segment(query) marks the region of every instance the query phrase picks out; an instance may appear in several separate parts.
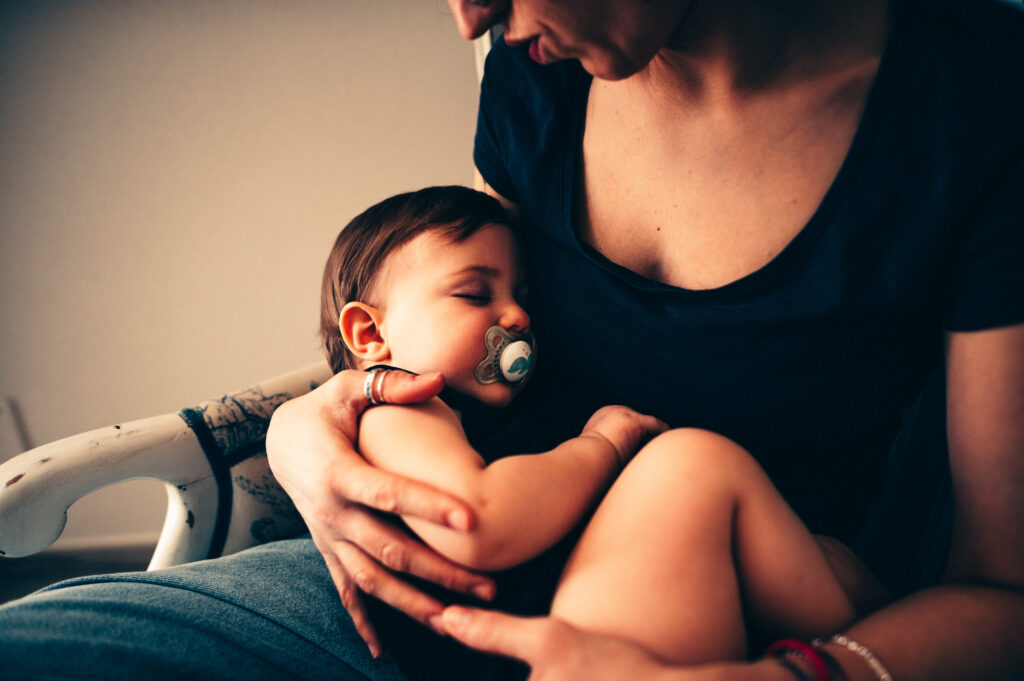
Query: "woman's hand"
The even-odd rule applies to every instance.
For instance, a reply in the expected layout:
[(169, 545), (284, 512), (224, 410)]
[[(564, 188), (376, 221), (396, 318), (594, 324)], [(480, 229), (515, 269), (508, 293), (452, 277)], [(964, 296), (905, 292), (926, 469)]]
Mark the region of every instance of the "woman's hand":
[[(359, 633), (375, 657), (380, 654), (381, 646), (360, 599), (360, 592), (370, 594), (426, 624), (438, 628), (443, 605), (395, 577), (394, 572), (408, 573), (449, 588), (488, 599), (494, 595), (493, 581), (452, 564), (399, 528), (378, 512), (415, 516), (452, 529), (469, 531), (476, 522), (468, 504), (430, 486), (384, 472), (369, 465), (356, 451), (359, 416), (370, 405), (363, 391), (366, 372), (344, 370), (313, 391), (280, 406), (273, 415), (267, 437), (267, 457), (276, 478), (289, 495), (305, 521), (314, 542), (324, 558), (336, 588)], [(386, 373), (379, 394), (388, 403), (416, 403), (434, 397), (444, 385), (440, 374), (414, 375), (394, 371)]]
[(675, 666), (662, 662), (637, 645), (623, 640), (583, 631), (554, 617), (523, 618), (492, 611), (450, 606), (444, 612), (442, 621), (448, 635), (473, 648), (521, 660), (531, 667), (530, 681), (621, 681), (625, 679), (642, 679), (649, 681), (789, 681), (794, 678), (774, 660), (767, 659), (756, 662), (721, 662), (688, 667)]
[(669, 669), (639, 647), (620, 640), (588, 633), (553, 617), (523, 618), (492, 611), (450, 606), (444, 612), (442, 620), (448, 634), (466, 645), (484, 651), (522, 660), (531, 667), (530, 681), (621, 681), (625, 679), (653, 679)]
[(581, 434), (595, 433), (607, 439), (616, 450), (621, 467), (625, 465), (648, 440), (666, 430), (668, 426), (660, 419), (639, 413), (625, 406), (611, 405), (602, 408), (595, 412), (585, 425)]

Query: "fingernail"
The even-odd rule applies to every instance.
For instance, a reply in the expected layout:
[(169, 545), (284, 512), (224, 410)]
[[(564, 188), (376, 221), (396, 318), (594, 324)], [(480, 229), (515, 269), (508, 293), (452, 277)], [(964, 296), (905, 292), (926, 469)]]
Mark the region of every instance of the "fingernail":
[(483, 583), (472, 587), (471, 590), (474, 595), (481, 599), (489, 601), (494, 598), (494, 588), (492, 584)]
[(442, 379), (442, 374), (439, 372), (433, 372), (429, 373), (421, 374), (416, 377), (420, 382), (425, 383), (430, 383), (437, 380)]
[(445, 623), (448, 628), (458, 628), (465, 622), (467, 615), (465, 610), (456, 606), (450, 606), (444, 611), (443, 616)]
[(444, 635), (448, 633), (444, 625), (442, 614), (438, 614), (429, 617), (428, 620), (429, 625), (439, 634)]
[(448, 512), (446, 519), (448, 524), (451, 528), (463, 531), (467, 531), (470, 529), (469, 524), (469, 515), (463, 509), (455, 509)]

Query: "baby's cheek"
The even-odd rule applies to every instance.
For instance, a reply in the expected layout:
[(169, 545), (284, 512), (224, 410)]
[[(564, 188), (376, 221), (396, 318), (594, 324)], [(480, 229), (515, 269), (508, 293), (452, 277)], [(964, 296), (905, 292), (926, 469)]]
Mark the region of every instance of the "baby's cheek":
[(451, 380), (465, 381), (471, 379), (475, 382), (474, 375), (476, 366), (483, 357), (483, 353), (474, 344), (466, 343), (458, 343), (453, 345), (445, 351), (444, 364), (448, 369), (447, 374)]

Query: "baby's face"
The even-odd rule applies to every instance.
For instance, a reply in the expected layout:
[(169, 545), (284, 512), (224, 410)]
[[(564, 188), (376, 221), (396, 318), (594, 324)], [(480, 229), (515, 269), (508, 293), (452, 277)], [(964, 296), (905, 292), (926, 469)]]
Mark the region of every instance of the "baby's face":
[(488, 328), (498, 325), (516, 335), (529, 330), (530, 319), (521, 305), (524, 286), (514, 239), (508, 228), (502, 225), (488, 225), (460, 243), (455, 243), (442, 234), (435, 232), (422, 233), (391, 254), (377, 279), (378, 307), (384, 316), (379, 327), (391, 351), (388, 363), (418, 373), (441, 371), (448, 386), (494, 406), (502, 406), (512, 399), (517, 388), (503, 383), (480, 384), (474, 377), (476, 367), (486, 355), (484, 340)]

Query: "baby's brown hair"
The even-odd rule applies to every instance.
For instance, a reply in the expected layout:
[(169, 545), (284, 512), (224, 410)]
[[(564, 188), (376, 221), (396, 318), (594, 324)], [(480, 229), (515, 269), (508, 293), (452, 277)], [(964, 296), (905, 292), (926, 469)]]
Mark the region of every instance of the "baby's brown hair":
[(372, 206), (356, 217), (339, 233), (326, 263), (322, 282), (320, 332), (327, 358), (334, 373), (357, 366), (355, 359), (346, 345), (339, 329), (339, 318), (343, 307), (349, 302), (364, 301), (388, 256), (403, 244), (422, 233), (437, 230), (457, 244), (489, 224), (502, 224), (514, 230), (512, 217), (496, 199), (486, 194), (461, 186), (438, 186), (396, 195)]

